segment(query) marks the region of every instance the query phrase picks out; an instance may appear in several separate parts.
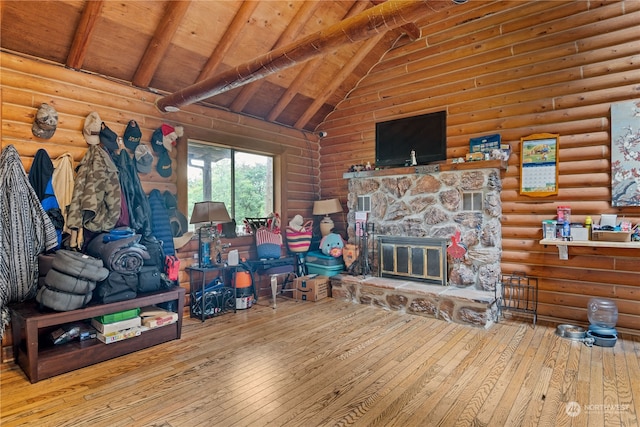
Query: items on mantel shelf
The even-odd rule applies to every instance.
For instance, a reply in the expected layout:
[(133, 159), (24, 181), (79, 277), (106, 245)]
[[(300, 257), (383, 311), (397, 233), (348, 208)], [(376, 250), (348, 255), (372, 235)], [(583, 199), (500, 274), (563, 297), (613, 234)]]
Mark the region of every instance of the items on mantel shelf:
[(409, 174), (426, 174), (447, 171), (463, 170), (486, 169), (494, 168), (498, 169), (507, 170), (508, 161), (504, 160), (483, 160), (479, 161), (456, 163), (434, 163), (434, 164), (399, 167), (371, 170), (363, 170), (352, 172), (347, 172), (343, 174), (343, 178), (361, 178), (381, 176), (406, 175)]

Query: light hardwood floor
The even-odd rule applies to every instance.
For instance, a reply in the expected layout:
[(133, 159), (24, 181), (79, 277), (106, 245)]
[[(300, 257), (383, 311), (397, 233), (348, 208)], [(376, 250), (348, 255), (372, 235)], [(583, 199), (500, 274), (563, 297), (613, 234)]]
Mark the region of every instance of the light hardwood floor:
[(276, 311), (263, 299), (259, 305), (204, 322), (186, 318), (181, 339), (31, 385), (15, 364), (5, 364), (1, 373), (1, 425), (74, 426), (331, 426), (335, 425), (382, 426), (509, 426), (532, 425), (551, 426), (637, 426), (640, 397), (640, 337), (622, 336), (614, 348), (590, 347), (555, 336), (554, 325), (531, 326), (531, 320), (511, 321), (481, 330), (426, 318), (328, 299), (315, 303), (279, 299)]

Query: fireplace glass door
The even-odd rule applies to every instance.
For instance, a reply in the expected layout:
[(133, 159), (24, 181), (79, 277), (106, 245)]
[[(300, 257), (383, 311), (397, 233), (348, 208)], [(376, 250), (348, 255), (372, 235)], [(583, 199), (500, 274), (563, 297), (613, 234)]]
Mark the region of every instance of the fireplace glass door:
[(379, 241), (379, 265), (381, 277), (401, 277), (443, 285), (447, 284), (446, 271), (446, 241), (439, 239), (380, 236)]

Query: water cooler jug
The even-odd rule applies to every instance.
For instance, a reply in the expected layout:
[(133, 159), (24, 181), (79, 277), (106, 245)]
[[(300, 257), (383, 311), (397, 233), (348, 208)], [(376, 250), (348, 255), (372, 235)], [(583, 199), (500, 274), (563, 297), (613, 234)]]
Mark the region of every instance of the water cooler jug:
[(615, 327), (618, 317), (618, 310), (615, 301), (604, 298), (591, 298), (588, 302), (588, 319), (590, 324), (587, 333), (588, 336), (594, 339), (594, 345), (605, 347), (613, 347), (617, 340), (617, 332)]

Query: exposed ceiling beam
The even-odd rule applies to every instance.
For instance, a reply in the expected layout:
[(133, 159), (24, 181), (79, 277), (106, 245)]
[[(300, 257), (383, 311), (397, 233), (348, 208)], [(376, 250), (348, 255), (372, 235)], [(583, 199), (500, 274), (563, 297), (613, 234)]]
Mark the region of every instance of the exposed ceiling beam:
[(132, 80), (133, 84), (139, 87), (148, 87), (152, 79), (168, 48), (173, 37), (177, 31), (181, 22), (185, 15), (190, 4), (190, 1), (168, 1), (165, 12), (140, 62)]
[[(280, 47), (293, 42), (298, 36), (321, 2), (322, 1), (305, 1), (300, 8), (293, 19), (271, 49), (276, 49)], [(239, 112), (243, 110), (247, 104), (260, 87), (262, 81), (256, 81), (244, 86), (240, 93), (230, 105), (230, 109), (235, 112)]]
[(101, 13), (105, 1), (92, 1), (86, 2), (77, 28), (75, 32), (74, 37), (67, 59), (66, 64), (69, 68), (76, 69), (82, 68), (87, 51), (96, 27), (97, 21)]
[(426, 9), (431, 9), (429, 0), (408, 0), (404, 1), (389, 1), (367, 10), (358, 15), (331, 26), (326, 29), (305, 37), (294, 43), (274, 50), (244, 64), (158, 99), (156, 103), (160, 112), (177, 111), (181, 106), (188, 105), (241, 86), (279, 71), (299, 64), (317, 56), (330, 52), (345, 44), (363, 40), (414, 21), (423, 15)]
[[(403, 25), (400, 27), (407, 35), (412, 41), (417, 39), (420, 38), (421, 32), (420, 28), (416, 25), (413, 23), (410, 23)], [(378, 5), (388, 0), (370, 0), (374, 5)]]
[(201, 71), (196, 83), (202, 81), (211, 76), (222, 62), (224, 58), (236, 39), (245, 28), (251, 16), (259, 3), (258, 1), (244, 1), (241, 5), (234, 17), (231, 23), (226, 29), (220, 41), (216, 46), (213, 52)]
[[(275, 121), (293, 99), (296, 95), (307, 82), (323, 62), (324, 55), (307, 62), (302, 70), (295, 78), (287, 88), (285, 92), (280, 98), (269, 114), (267, 118), (268, 121)], [(366, 9), (369, 6), (367, 1), (356, 1), (343, 18), (344, 19), (354, 16)]]
[(365, 41), (363, 45), (338, 72), (331, 80), (331, 84), (324, 88), (324, 93), (315, 97), (312, 103), (296, 122), (294, 126), (296, 128), (302, 129), (326, 101), (351, 73), (366, 56), (378, 43), (384, 37), (385, 33), (381, 33)]

